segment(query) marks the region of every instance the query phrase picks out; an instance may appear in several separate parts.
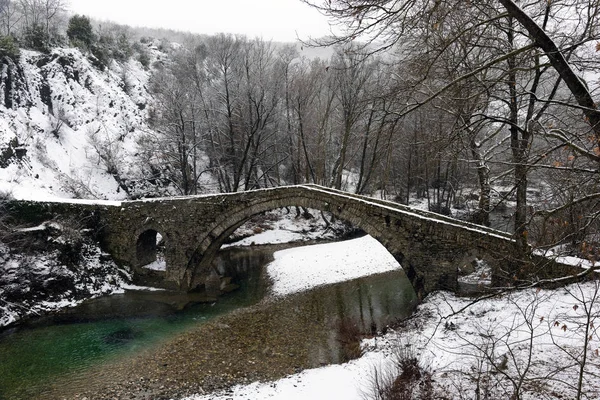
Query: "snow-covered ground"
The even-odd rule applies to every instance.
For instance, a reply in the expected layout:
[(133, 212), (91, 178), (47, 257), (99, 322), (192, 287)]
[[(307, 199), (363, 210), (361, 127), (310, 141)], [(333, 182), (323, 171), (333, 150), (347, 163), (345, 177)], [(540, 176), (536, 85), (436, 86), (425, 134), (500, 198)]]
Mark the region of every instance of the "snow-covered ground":
[[(189, 397), (185, 400), (232, 399), (353, 399), (378, 398), (373, 392), (375, 377), (398, 376), (398, 354), (408, 354), (416, 358), (423, 369), (431, 374), (434, 399), (508, 398), (518, 390), (522, 399), (577, 398), (578, 386), (588, 399), (600, 399), (600, 333), (597, 329), (600, 324), (600, 284), (595, 281), (553, 290), (531, 289), (475, 302), (444, 292), (433, 293), (419, 307), (413, 316), (395, 331), (391, 330), (384, 335), (363, 340), (364, 356), (347, 363), (303, 371), (275, 382), (256, 382), (217, 393)], [(274, 262), (268, 266), (268, 273), (274, 280), (273, 294), (283, 295), (320, 285), (396, 268), (397, 264), (379, 243), (369, 236), (358, 239), (330, 244), (302, 247), (276, 253)], [(578, 378), (581, 370), (585, 371), (580, 386)]]
[[(106, 163), (107, 157), (102, 151), (111, 151), (120, 173), (127, 174), (132, 167), (133, 156), (138, 150), (136, 140), (145, 126), (146, 111), (141, 109), (148, 103), (149, 97), (145, 89), (150, 74), (134, 61), (120, 65), (116, 64), (104, 71), (99, 71), (79, 50), (56, 48), (48, 55), (22, 49), (20, 64), (23, 69), (24, 87), (30, 88), (20, 94), (29, 101), (16, 102), (11, 109), (0, 103), (0, 143), (4, 146), (13, 140), (26, 153), (22, 159), (11, 158), (6, 167), (0, 169), (0, 189), (19, 199), (49, 199), (67, 197), (124, 199), (126, 195), (109, 172)], [(131, 85), (130, 95), (126, 94), (121, 86), (126, 74)], [(48, 87), (49, 98), (42, 98), (42, 87)]]

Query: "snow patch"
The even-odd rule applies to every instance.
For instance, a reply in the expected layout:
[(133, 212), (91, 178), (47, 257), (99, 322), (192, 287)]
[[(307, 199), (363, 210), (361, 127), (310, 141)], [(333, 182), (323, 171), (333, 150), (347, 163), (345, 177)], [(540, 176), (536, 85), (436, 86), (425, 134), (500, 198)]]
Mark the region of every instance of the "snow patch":
[(141, 286), (129, 284), (122, 284), (119, 291), (114, 293), (123, 293), (125, 289), (126, 290), (133, 291), (165, 291), (166, 289), (159, 288), (155, 287)]
[(400, 269), (401, 267), (391, 254), (375, 239), (370, 236), (365, 236), (360, 238), (341, 242), (300, 247), (279, 251), (274, 254), (275, 260), (267, 266), (267, 273), (273, 282), (272, 293), (276, 296), (281, 296), (310, 289), (319, 286), (358, 278), (374, 274)]
[(470, 284), (487, 285), (491, 285), (492, 272), (492, 268), (488, 264), (481, 260), (477, 260), (475, 271), (470, 274), (463, 276), (459, 277), (458, 280), (461, 283)]
[(340, 221), (333, 222), (331, 227), (327, 228), (318, 210), (308, 209), (312, 217), (297, 216), (295, 212), (284, 209), (277, 209), (265, 213), (252, 219), (237, 229), (232, 236), (242, 236), (243, 238), (232, 243), (222, 246), (223, 248), (245, 246), (286, 243), (327, 239), (334, 240), (338, 238), (338, 232), (348, 228)]
[(157, 260), (142, 267), (143, 268), (156, 271), (166, 271), (166, 261), (163, 259), (157, 259)]

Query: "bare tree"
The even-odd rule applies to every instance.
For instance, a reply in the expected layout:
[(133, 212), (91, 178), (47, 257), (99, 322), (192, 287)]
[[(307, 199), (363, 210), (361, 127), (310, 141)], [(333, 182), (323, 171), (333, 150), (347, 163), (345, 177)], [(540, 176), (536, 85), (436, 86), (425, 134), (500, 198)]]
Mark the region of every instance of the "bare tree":
[(49, 47), (51, 40), (57, 36), (57, 25), (59, 18), (68, 9), (66, 0), (18, 0), (23, 19), (25, 33), (26, 31), (33, 32), (41, 28), (43, 34), (44, 47)]
[(18, 7), (16, 2), (12, 0), (0, 0), (0, 33), (6, 36), (10, 36), (14, 34), (14, 29), (19, 23), (22, 17), (22, 16), (19, 12)]
[(200, 137), (200, 114), (198, 96), (186, 66), (185, 54), (180, 54), (172, 66), (154, 74), (151, 84), (151, 89), (157, 101), (155, 126), (163, 135), (163, 140), (159, 141), (164, 162), (163, 167), (171, 171), (171, 181), (180, 193), (185, 195), (197, 193), (197, 183), (199, 178), (198, 163), (198, 148), (201, 144)]
[(304, 181), (327, 185), (331, 180), (329, 175), (328, 160), (328, 155), (331, 144), (329, 139), (331, 130), (331, 122), (334, 109), (335, 90), (329, 83), (332, 78), (328, 62), (318, 59), (313, 60), (303, 59), (295, 65), (291, 86), (292, 92), (292, 106), (299, 144), (303, 155), (302, 161), (298, 158), (298, 163), (303, 162), (295, 168), (303, 169)]
[[(345, 43), (358, 38), (366, 38), (366, 46), (379, 42), (384, 43), (378, 46), (379, 51), (389, 49), (398, 44), (410, 30), (423, 30), (423, 20), (435, 29), (444, 23), (450, 13), (446, 13), (448, 9), (465, 10), (459, 1), (436, 2), (411, 0), (398, 1), (388, 0), (329, 0), (317, 3), (313, 0), (301, 0), (320, 10), (340, 22), (342, 33), (327, 40), (334, 43)], [(508, 17), (513, 18), (525, 28), (534, 42), (534, 46), (540, 48), (548, 58), (551, 64), (565, 82), (595, 131), (600, 132), (600, 114), (587, 86), (575, 72), (565, 56), (565, 52), (556, 45), (549, 35), (543, 23), (539, 23), (526, 12), (525, 8), (536, 9), (535, 2), (526, 2), (521, 7), (511, 0), (498, 0), (499, 8), (494, 1), (485, 2), (475, 5), (465, 4), (473, 12), (497, 9), (496, 15), (492, 14), (490, 19)], [(586, 1), (580, 0), (566, 5), (582, 9), (588, 8), (587, 16), (596, 23), (599, 4), (595, 1)], [(595, 40), (596, 31), (586, 23), (585, 28), (588, 34), (584, 41)], [(466, 25), (462, 32), (468, 32), (471, 27)]]
[[(589, 87), (575, 71), (588, 69), (590, 57), (585, 55), (590, 43), (598, 39), (598, 1), (545, 2), (525, 1), (518, 6), (511, 0), (472, 2), (442, 1), (336, 0), (321, 2), (303, 0), (338, 21), (339, 34), (316, 44), (347, 43), (363, 39), (362, 50), (368, 53), (383, 51), (400, 54), (399, 63), (412, 59), (418, 60), (420, 67), (411, 84), (398, 86), (397, 96), (408, 87), (413, 99), (394, 111), (399, 116), (406, 116), (430, 104), (453, 114), (456, 119), (455, 130), (466, 133), (473, 160), (478, 166), (479, 183), (481, 188), (480, 209), (489, 211), (489, 161), (511, 168), (514, 185), (513, 193), (517, 203), (514, 215), (515, 236), (524, 251), (528, 247), (532, 211), (527, 198), (529, 177), (535, 170), (562, 167), (563, 162), (549, 163), (565, 145), (572, 152), (566, 157), (586, 158), (597, 165), (586, 165), (580, 160), (581, 169), (598, 170), (600, 117)], [(480, 145), (487, 142), (490, 149), (500, 142), (508, 146), (510, 158), (484, 158)], [(455, 107), (448, 107), (449, 96), (458, 88), (466, 88), (472, 95), (458, 114)], [(443, 60), (454, 60), (446, 65), (455, 67), (454, 74), (440, 75)], [(478, 132), (485, 132), (486, 137), (496, 139), (476, 139)], [(574, 15), (580, 16), (578, 23), (570, 23), (569, 18)], [(576, 113), (584, 114), (585, 120), (576, 121)], [(581, 199), (573, 198), (572, 203), (578, 203)]]
[(352, 140), (359, 122), (365, 115), (368, 98), (367, 83), (374, 72), (373, 63), (359, 63), (358, 55), (349, 48), (339, 48), (332, 61), (331, 71), (334, 75), (335, 92), (339, 108), (338, 125), (338, 134), (336, 138), (337, 149), (333, 166), (331, 186), (338, 189), (342, 189), (342, 178), (343, 172), (347, 165)]
[(239, 61), (242, 45), (245, 41), (245, 38), (228, 35), (218, 35), (207, 40), (207, 48), (209, 56), (208, 63), (208, 69), (211, 93), (209, 109), (214, 120), (214, 135), (211, 140), (211, 146), (213, 150), (212, 159), (218, 159), (218, 172), (219, 182), (222, 191), (236, 191), (241, 180), (239, 173), (242, 169), (238, 154), (239, 150), (238, 139), (240, 132), (235, 120), (235, 112), (240, 95), (239, 91), (241, 68)]

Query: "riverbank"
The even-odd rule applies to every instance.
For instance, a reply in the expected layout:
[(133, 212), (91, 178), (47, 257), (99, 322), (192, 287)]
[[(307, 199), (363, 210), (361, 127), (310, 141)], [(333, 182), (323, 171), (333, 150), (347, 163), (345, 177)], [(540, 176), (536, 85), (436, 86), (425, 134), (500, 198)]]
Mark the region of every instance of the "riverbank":
[[(281, 380), (241, 385), (216, 393), (188, 397), (184, 400), (215, 400), (236, 399), (257, 400), (266, 398), (279, 400), (344, 398), (350, 400), (379, 399), (376, 389), (392, 385), (402, 372), (401, 361), (412, 360), (419, 366), (424, 382), (431, 385), (430, 397), (407, 397), (411, 398), (447, 400), (480, 398), (497, 399), (511, 398), (517, 392), (521, 399), (551, 399), (600, 398), (600, 381), (596, 378), (600, 373), (600, 284), (597, 280), (552, 290), (530, 289), (478, 301), (444, 292), (437, 292), (431, 295), (420, 305), (412, 316), (383, 335), (362, 340), (363, 356), (342, 365), (331, 365), (292, 374)], [(418, 389), (408, 387), (409, 392)]]
[[(0, 332), (5, 328), (22, 322), (30, 318), (35, 318), (57, 312), (63, 309), (73, 307), (85, 301), (93, 298), (122, 292), (131, 280), (130, 272), (117, 266), (91, 239), (82, 236), (76, 246), (77, 250), (64, 249), (72, 245), (61, 234), (60, 229), (46, 236), (45, 227), (39, 235), (44, 242), (42, 251), (29, 248), (21, 253), (0, 243)], [(74, 259), (64, 260), (70, 256)]]

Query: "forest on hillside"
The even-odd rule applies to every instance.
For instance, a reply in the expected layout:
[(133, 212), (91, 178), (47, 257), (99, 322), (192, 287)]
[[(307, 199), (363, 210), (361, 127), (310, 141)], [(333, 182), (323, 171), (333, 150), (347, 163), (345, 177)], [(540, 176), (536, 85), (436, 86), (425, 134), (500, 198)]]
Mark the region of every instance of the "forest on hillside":
[[(65, 0), (0, 0), (0, 56), (18, 60), (20, 48), (48, 52), (55, 47), (77, 46), (99, 70), (135, 58), (149, 73), (147, 118), (148, 128), (138, 145), (145, 184), (156, 188), (156, 194), (189, 194), (209, 191), (201, 178), (211, 177), (214, 191), (230, 192), (290, 184), (313, 183), (407, 203), (423, 198), (431, 211), (449, 214), (461, 208), (472, 221), (489, 226), (491, 213), (499, 209), (513, 215), (515, 236), (524, 244), (569, 251), (589, 259), (596, 259), (598, 243), (600, 128), (595, 100), (598, 96), (599, 2), (586, 0), (526, 1), (335, 0), (328, 2), (305, 1), (332, 17), (339, 27), (340, 35), (300, 44), (283, 44), (228, 34), (205, 36), (125, 27), (70, 14)], [(332, 49), (330, 58), (307, 56), (306, 48), (317, 45)], [(151, 57), (153, 47), (168, 56), (158, 59)], [(116, 157), (110, 147), (103, 152), (105, 161)], [(128, 186), (116, 167), (110, 173)], [(123, 75), (123, 91), (128, 91), (128, 81)]]

